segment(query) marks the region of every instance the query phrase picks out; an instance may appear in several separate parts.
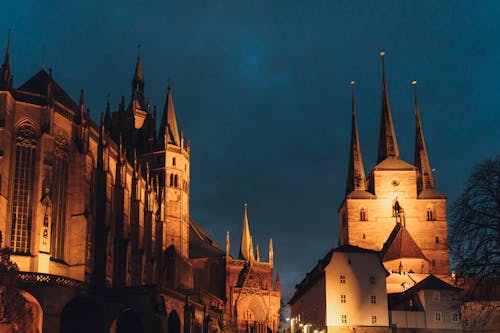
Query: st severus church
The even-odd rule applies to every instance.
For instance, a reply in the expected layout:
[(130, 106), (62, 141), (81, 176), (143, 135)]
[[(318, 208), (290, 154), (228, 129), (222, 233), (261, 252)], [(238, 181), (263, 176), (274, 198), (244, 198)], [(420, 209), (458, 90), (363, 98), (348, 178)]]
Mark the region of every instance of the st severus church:
[[(55, 80), (51, 71), (41, 70), (18, 88), (14, 88), (10, 57), (10, 39), (0, 73), (0, 228), (2, 243), (0, 247), (10, 249), (10, 262), (17, 264), (13, 279), (0, 279), (15, 285), (26, 301), (24, 313), (29, 314), (27, 332), (74, 332), (265, 332), (278, 331), (280, 296), (279, 279), (274, 278), (272, 240), (269, 241), (268, 261), (261, 260), (258, 249), (253, 247), (245, 204), (239, 257), (231, 257), (229, 232), (224, 250), (190, 217), (190, 144), (177, 124), (170, 84), (160, 118), (145, 93), (145, 85), (140, 54), (137, 59), (129, 100), (122, 98), (117, 110), (112, 110), (109, 102), (98, 123), (92, 121), (82, 91), (78, 102), (74, 101)], [(0, 331), (17, 326), (7, 318), (0, 323)]]

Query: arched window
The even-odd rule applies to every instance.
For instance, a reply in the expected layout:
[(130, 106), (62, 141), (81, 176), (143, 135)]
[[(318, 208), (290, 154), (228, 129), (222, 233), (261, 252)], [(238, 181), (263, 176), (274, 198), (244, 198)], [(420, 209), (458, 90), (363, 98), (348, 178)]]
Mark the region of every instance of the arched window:
[(34, 177), (35, 169), (35, 158), (37, 142), (37, 136), (34, 128), (28, 125), (22, 125), (17, 131), (16, 135), (15, 162), (15, 168), (13, 184), (13, 197), (11, 215), (11, 223), (10, 246), (15, 253), (30, 253), (30, 245), (32, 218)]
[(428, 207), (427, 210), (427, 221), (432, 221), (434, 220), (434, 216), (433, 211), (431, 207)]
[(175, 175), (174, 178), (174, 187), (178, 187), (178, 175)]
[(360, 221), (367, 221), (366, 212), (367, 211), (363, 208), (361, 208), (360, 211)]
[(172, 174), (170, 174), (169, 185), (171, 187), (173, 187), (174, 183), (174, 175)]
[(51, 195), (53, 204), (51, 234), (51, 253), (52, 257), (60, 260), (64, 260), (64, 250), (66, 211), (67, 185), (68, 173), (68, 140), (62, 135), (58, 135), (55, 140), (52, 187), (52, 191)]

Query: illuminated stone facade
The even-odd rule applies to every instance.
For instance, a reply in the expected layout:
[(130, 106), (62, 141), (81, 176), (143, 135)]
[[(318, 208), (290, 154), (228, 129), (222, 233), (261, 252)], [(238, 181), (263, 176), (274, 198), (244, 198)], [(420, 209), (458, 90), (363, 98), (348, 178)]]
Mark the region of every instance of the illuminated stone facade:
[[(388, 332), (392, 329), (453, 330), (462, 329), (459, 320), (460, 305), (458, 300), (460, 289), (454, 287), (450, 272), (446, 208), (446, 196), (437, 190), (426, 149), (415, 88), (415, 160), (413, 165), (401, 160), (390, 109), (383, 56), (382, 106), (377, 164), (366, 177), (363, 163), (358, 132), (354, 86), (352, 81), (352, 121), (350, 151), (345, 196), (338, 211), (339, 223), (339, 246), (322, 259), (296, 288), (296, 292), (290, 302), (292, 315), (292, 332), (310, 333), (315, 331), (328, 332)], [(370, 279), (377, 282), (377, 286), (366, 284)], [(372, 304), (365, 304), (370, 294)], [(355, 282), (346, 287), (348, 279)], [(358, 252), (356, 258), (349, 252), (353, 252)]]
[[(98, 125), (94, 122), (85, 106), (83, 90), (78, 103), (74, 101), (54, 79), (51, 71), (41, 70), (18, 88), (13, 87), (9, 42), (0, 74), (0, 228), (4, 246), (12, 250), (11, 260), (19, 266), (18, 285), (37, 298), (43, 308), (43, 332), (109, 331), (110, 327), (117, 332), (128, 322), (137, 323), (137, 331), (160, 332), (209, 332), (246, 330), (236, 309), (246, 313), (250, 327), (260, 332), (277, 331), (280, 292), (273, 284), (273, 265), (254, 258), (238, 260), (225, 253), (204, 230), (190, 218), (190, 145), (178, 128), (170, 85), (161, 119), (144, 94), (144, 81), (140, 55), (133, 75), (131, 96), (127, 105), (124, 98), (113, 113), (109, 101)], [(253, 300), (264, 300), (257, 308)], [(94, 314), (87, 319), (82, 313)]]

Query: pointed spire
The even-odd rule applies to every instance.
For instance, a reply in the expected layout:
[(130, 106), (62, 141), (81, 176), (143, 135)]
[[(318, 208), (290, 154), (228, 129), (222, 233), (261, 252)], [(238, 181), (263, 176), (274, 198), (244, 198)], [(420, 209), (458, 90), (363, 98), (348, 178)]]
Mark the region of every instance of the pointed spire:
[(380, 127), (379, 142), (378, 148), (377, 163), (379, 163), (389, 157), (394, 157), (399, 159), (400, 156), (391, 114), (386, 78), (385, 63), (384, 61), (385, 51), (380, 52), (382, 63), (382, 107)]
[(105, 114), (101, 113), (100, 128), (98, 142), (97, 163), (97, 169), (100, 170), (104, 170), (104, 119), (104, 115)]
[(226, 232), (226, 257), (229, 258), (230, 256), (230, 233), (228, 229)]
[(256, 246), (255, 255), (256, 261), (260, 262), (260, 253), (258, 243)]
[(252, 246), (252, 241), (249, 226), (247, 211), (247, 204), (245, 201), (244, 208), (243, 227), (242, 229), (241, 242), (240, 246), (239, 259), (249, 260), (253, 257), (251, 248)]
[(273, 264), (274, 256), (273, 243), (272, 238), (270, 238), (269, 243), (269, 262), (272, 268)]
[(84, 95), (84, 90), (82, 89), (80, 90), (79, 105), (79, 111), (80, 123), (84, 123), (85, 112)]
[(424, 137), (422, 125), (419, 111), (417, 95), (416, 80), (411, 83), (414, 87), (415, 120), (416, 125), (415, 144), (415, 159), (414, 163), (417, 168), (417, 188), (419, 192), (423, 190), (431, 189), (435, 189), (435, 183), (427, 152)]
[(366, 190), (366, 181), (360, 146), (357, 124), (356, 108), (355, 97), (354, 89), (355, 81), (351, 81), (352, 95), (352, 121), (351, 134), (350, 153), (346, 186), (346, 195), (356, 190)]
[(122, 141), (122, 136), (120, 132), (119, 137), (119, 142), (117, 150), (117, 157), (115, 165), (116, 166), (115, 173), (115, 185), (120, 186), (122, 186), (122, 148), (123, 150)]
[(7, 45), (3, 64), (0, 69), (0, 89), (8, 89), (12, 88), (12, 79), (11, 68), (10, 59), (11, 37), (11, 31), (9, 28)]
[(105, 129), (109, 132), (111, 129), (111, 112), (110, 107), (109, 96), (108, 94), (107, 98), (105, 114), (104, 121)]
[(170, 143), (179, 146), (180, 144), (180, 138), (174, 107), (172, 96), (172, 89), (169, 82), (167, 92), (167, 97), (164, 109), (163, 115), (160, 126), (160, 132), (159, 139), (161, 140), (164, 135), (168, 135), (168, 143)]
[(144, 109), (145, 105), (144, 92), (144, 83), (142, 65), (140, 50), (140, 44), (138, 47), (138, 53), (136, 65), (132, 82), (132, 106), (137, 108)]

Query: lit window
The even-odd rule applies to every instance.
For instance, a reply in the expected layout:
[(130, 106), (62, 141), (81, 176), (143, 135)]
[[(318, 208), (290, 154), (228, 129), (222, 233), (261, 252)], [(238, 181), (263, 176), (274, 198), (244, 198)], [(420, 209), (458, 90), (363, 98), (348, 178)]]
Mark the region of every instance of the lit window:
[(367, 221), (366, 214), (366, 210), (363, 208), (361, 208), (360, 211), (360, 221)]
[(437, 321), (441, 321), (442, 319), (442, 312), (440, 312), (436, 311), (435, 313), (434, 311), (434, 320)]
[(344, 314), (342, 315), (341, 316), (341, 322), (343, 323), (347, 323), (347, 316), (348, 315)]
[(64, 260), (64, 238), (65, 232), (66, 210), (67, 188), (69, 143), (67, 139), (62, 135), (58, 135), (55, 140), (54, 159), (54, 173), (52, 185), (51, 199), (53, 203), (52, 212), (51, 239), (51, 254), (54, 258)]
[(344, 275), (340, 275), (340, 283), (344, 284), (346, 281), (346, 279)]
[(372, 304), (376, 304), (376, 296), (371, 296), (371, 302)]
[(16, 142), (15, 169), (13, 181), (13, 197), (11, 215), (11, 223), (10, 246), (14, 252), (29, 253), (30, 249), (31, 232), (32, 218), (33, 194), (37, 137), (34, 129), (30, 126), (24, 125), (19, 128), (17, 133)]
[(440, 292), (438, 291), (433, 291), (432, 298), (433, 301), (435, 302), (439, 302), (440, 300)]
[(376, 324), (377, 322), (377, 316), (376, 315), (372, 315), (371, 318), (372, 324)]
[(375, 284), (376, 283), (376, 279), (375, 276), (370, 276), (370, 284)]
[(346, 303), (346, 295), (341, 295), (341, 303)]

